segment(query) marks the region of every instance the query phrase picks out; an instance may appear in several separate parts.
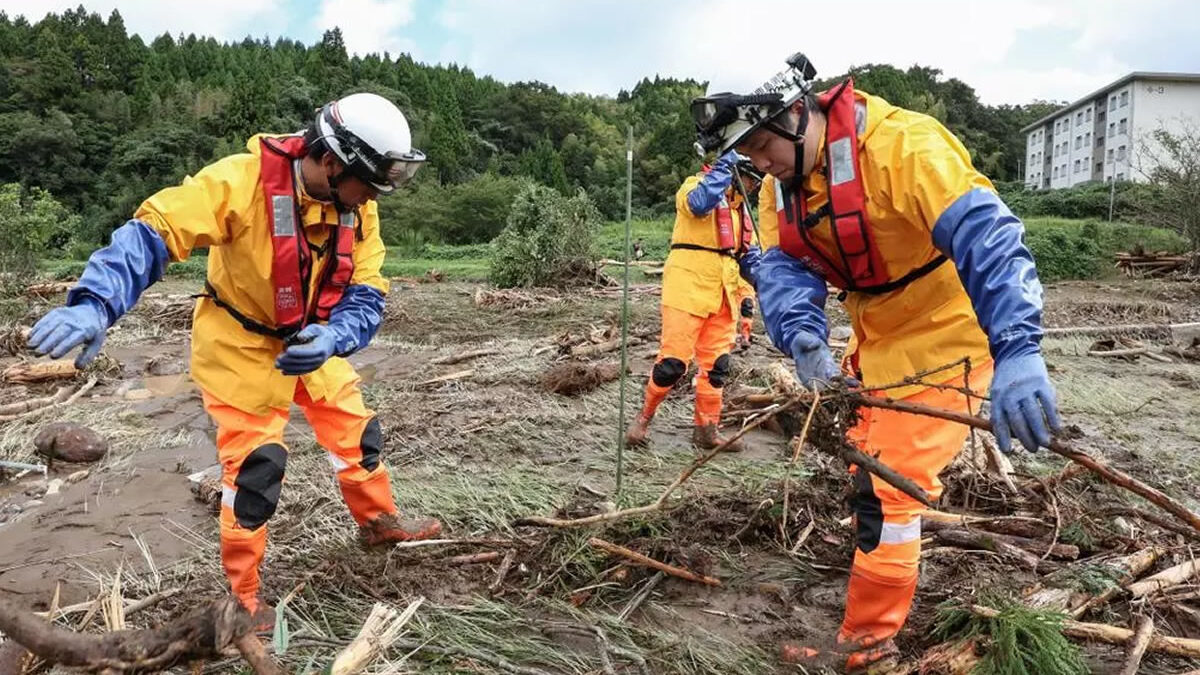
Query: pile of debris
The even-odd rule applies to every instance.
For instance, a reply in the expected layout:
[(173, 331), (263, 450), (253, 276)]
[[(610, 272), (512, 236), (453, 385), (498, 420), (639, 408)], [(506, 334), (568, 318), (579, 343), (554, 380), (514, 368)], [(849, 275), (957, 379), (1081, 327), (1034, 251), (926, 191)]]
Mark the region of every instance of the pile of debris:
[(1115, 256), (1115, 267), (1131, 277), (1162, 277), (1170, 274), (1194, 272), (1200, 265), (1200, 253), (1173, 254), (1165, 251), (1150, 253), (1138, 250), (1128, 252), (1118, 252)]
[(510, 310), (519, 310), (561, 303), (564, 299), (560, 296), (513, 289), (487, 289), (480, 287), (474, 292), (474, 303), (476, 307), (482, 307)]

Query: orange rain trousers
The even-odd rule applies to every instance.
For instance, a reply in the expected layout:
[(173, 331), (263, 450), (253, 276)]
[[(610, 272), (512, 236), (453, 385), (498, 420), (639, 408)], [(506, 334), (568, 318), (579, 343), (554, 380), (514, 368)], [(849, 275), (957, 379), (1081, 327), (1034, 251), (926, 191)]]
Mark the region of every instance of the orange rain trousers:
[[(662, 306), (662, 326), (661, 343), (655, 367), (665, 359), (674, 358), (686, 365), (695, 360), (698, 370), (695, 379), (695, 425), (701, 426), (718, 424), (721, 412), (723, 379), (726, 374), (718, 370), (715, 376), (716, 384), (710, 378), (719, 359), (724, 355), (726, 365), (736, 334), (736, 325), (733, 313), (723, 293), (721, 304), (715, 313), (702, 317), (668, 306)], [(646, 388), (643, 415), (649, 418), (674, 385), (659, 386), (652, 377)]]
[[(288, 420), (288, 409), (273, 409), (265, 415), (250, 414), (224, 403), (205, 391), (203, 397), (205, 408), (216, 424), (218, 456), (223, 469), (220, 532), (222, 563), (234, 593), (251, 612), (255, 612), (260, 583), (259, 572), (267, 541), (267, 521), (274, 513), (283, 479), (287, 450), (283, 443), (283, 432)], [(397, 512), (387, 471), (379, 459), (381, 435), (374, 413), (365, 407), (357, 381), (348, 385), (330, 399), (313, 401), (298, 379), (293, 400), (302, 410), (321, 446), (327, 450), (345, 501), (354, 520), (361, 525), (381, 515)]]
[[(926, 508), (919, 502), (867, 472), (855, 471), (855, 494), (851, 499), (858, 539), (848, 587), (844, 619), (837, 641), (867, 647), (892, 637), (902, 628), (910, 611), (917, 582), (921, 545), (921, 515)], [(848, 435), (861, 449), (920, 485), (936, 501), (944, 489), (938, 475), (962, 449), (970, 430), (962, 424), (892, 410), (864, 408), (862, 418)], [(961, 391), (927, 388), (903, 400), (954, 410), (968, 411), (968, 399)], [(990, 360), (972, 368), (969, 379), (970, 389), (978, 394), (988, 391), (994, 366)], [(963, 375), (943, 384), (963, 387)]]

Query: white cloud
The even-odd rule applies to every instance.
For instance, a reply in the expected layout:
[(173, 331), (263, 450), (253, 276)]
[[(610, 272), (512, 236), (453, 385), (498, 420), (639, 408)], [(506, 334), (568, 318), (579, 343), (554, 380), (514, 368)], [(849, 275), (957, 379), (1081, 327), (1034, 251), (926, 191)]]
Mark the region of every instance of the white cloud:
[(414, 16), (414, 0), (322, 0), (313, 24), (320, 32), (337, 26), (341, 28), (347, 49), (351, 53), (361, 54), (390, 52), (393, 56), (400, 52), (416, 52), (416, 42), (400, 35), (398, 30), (412, 23)]
[[(211, 36), (223, 41), (237, 41), (249, 35), (259, 37), (269, 34), (276, 38), (283, 23), (279, 19), (278, 3), (271, 0), (206, 0), (202, 2), (181, 2), (161, 0), (100, 0), (85, 2), (85, 8), (90, 12), (99, 13), (105, 20), (114, 9), (118, 9), (129, 32), (138, 34), (147, 42), (164, 33)], [(0, 7), (11, 16), (23, 15), (31, 22), (35, 22), (52, 12), (59, 13), (77, 8), (81, 0), (2, 0)]]

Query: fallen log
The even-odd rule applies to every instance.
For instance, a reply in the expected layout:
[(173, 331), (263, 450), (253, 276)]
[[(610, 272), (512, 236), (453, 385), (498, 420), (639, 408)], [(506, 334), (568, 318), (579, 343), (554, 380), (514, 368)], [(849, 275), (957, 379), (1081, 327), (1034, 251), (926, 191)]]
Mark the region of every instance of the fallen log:
[[(923, 530), (937, 534), (944, 532), (953, 532), (954, 536), (964, 539), (968, 537), (978, 538), (981, 542), (992, 541), (1005, 542), (1033, 554), (1040, 555), (1046, 552), (1049, 543), (1035, 539), (972, 529), (961, 528), (937, 521), (925, 521), (923, 516)], [(1077, 560), (1080, 554), (1079, 548), (1073, 545), (1056, 542), (1049, 546), (1050, 556), (1062, 560)]]
[[(1125, 645), (1134, 637), (1135, 631), (1105, 624), (1085, 623), (1068, 619), (1063, 621), (1063, 634), (1073, 637), (1115, 645)], [(1190, 658), (1200, 658), (1200, 640), (1170, 636), (1152, 635), (1149, 640), (1148, 651)], [(971, 612), (981, 617), (992, 618), (999, 616), (999, 611), (986, 607), (972, 604)]]
[(1190, 560), (1166, 569), (1142, 580), (1127, 585), (1126, 589), (1134, 600), (1172, 586), (1184, 583), (1194, 577), (1200, 569), (1200, 561)]
[(1116, 585), (1111, 586), (1100, 593), (1090, 598), (1067, 612), (1073, 619), (1079, 619), (1092, 609), (1102, 606), (1110, 600), (1124, 591), (1124, 587), (1136, 579), (1153, 565), (1163, 555), (1164, 549), (1157, 547), (1151, 547), (1122, 558), (1121, 572)]
[(1025, 568), (1043, 573), (1058, 569), (1059, 565), (1040, 560), (1037, 555), (1012, 544), (997, 538), (989, 533), (977, 532), (954, 528), (937, 531), (933, 534), (935, 542), (944, 545), (967, 549), (991, 551)]
[(701, 583), (712, 586), (720, 586), (721, 582), (717, 579), (703, 575), (699, 575), (686, 569), (666, 564), (629, 549), (598, 538), (593, 537), (588, 540), (589, 545), (622, 557), (640, 565), (652, 568), (663, 573), (687, 580)]
[(1153, 636), (1154, 623), (1153, 619), (1147, 616), (1139, 616), (1136, 623), (1137, 627), (1133, 637), (1130, 642), (1129, 652), (1119, 675), (1137, 675), (1143, 657), (1149, 645), (1152, 634)]

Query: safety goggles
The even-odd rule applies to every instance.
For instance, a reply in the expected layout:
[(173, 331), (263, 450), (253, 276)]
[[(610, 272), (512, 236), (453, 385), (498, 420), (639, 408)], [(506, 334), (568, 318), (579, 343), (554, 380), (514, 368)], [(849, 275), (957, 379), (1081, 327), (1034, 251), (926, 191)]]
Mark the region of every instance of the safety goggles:
[(701, 153), (710, 152), (722, 153), (734, 147), (762, 125), (785, 109), (784, 94), (774, 92), (745, 95), (721, 93), (694, 99), (690, 107), (691, 115), (696, 126), (698, 139), (696, 145), (697, 151)]
[(427, 160), (426, 154), (416, 149), (402, 153), (391, 151), (381, 154), (338, 121), (331, 108), (327, 108), (323, 115), (325, 121), (333, 131), (333, 136), (344, 154), (346, 167), (351, 174), (370, 185), (382, 194), (390, 193), (411, 180), (418, 170)]

